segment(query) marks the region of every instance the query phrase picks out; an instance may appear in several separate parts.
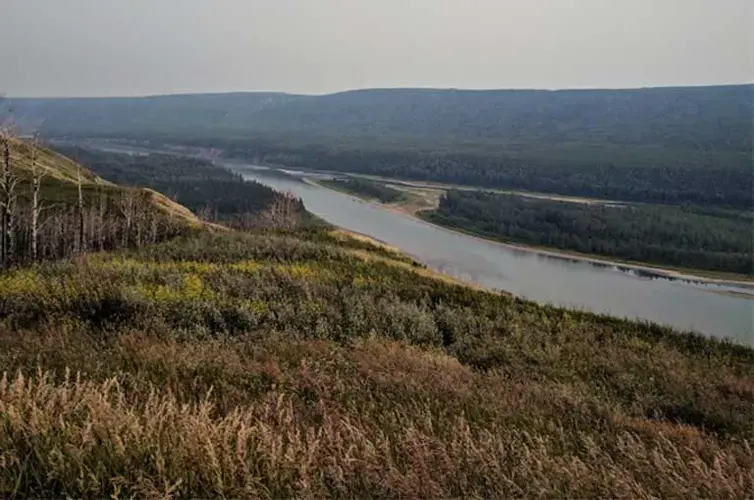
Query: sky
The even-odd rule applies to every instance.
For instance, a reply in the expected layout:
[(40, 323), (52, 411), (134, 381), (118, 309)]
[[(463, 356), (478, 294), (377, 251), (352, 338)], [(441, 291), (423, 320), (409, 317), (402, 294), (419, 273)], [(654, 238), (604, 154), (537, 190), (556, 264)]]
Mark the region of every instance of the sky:
[(359, 88), (392, 87), (479, 88), (600, 88), (747, 83), (754, 81), (754, 0), (0, 0), (0, 94), (11, 96), (123, 96), (195, 92), (268, 91), (319, 94)]

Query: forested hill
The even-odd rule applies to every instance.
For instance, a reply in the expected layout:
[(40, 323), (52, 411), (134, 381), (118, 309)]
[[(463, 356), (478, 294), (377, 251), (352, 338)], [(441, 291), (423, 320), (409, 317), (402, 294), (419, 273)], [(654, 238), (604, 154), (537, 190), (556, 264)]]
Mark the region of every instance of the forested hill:
[(416, 89), (362, 90), (319, 96), (294, 95), (278, 93), (241, 93), (156, 96), (139, 98), (9, 99), (4, 106), (11, 107), (22, 124), (42, 128), (47, 135), (146, 136), (156, 134), (173, 138), (240, 138), (250, 133), (272, 136), (280, 134), (312, 139), (330, 137), (393, 140), (412, 140), (429, 144), (445, 140), (502, 144), (602, 143), (712, 150), (750, 151), (751, 147), (754, 85), (658, 88), (624, 90), (497, 90), (483, 91)]

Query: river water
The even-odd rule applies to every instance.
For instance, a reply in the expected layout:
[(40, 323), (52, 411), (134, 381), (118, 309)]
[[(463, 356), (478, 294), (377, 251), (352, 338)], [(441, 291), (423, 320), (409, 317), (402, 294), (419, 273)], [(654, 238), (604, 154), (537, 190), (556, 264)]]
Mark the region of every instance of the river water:
[(504, 290), (535, 301), (671, 325), (681, 330), (691, 330), (718, 337), (726, 337), (741, 343), (754, 345), (754, 302), (751, 291), (728, 286), (706, 284), (644, 275), (638, 272), (622, 270), (616, 266), (598, 266), (590, 263), (568, 260), (503, 246), (448, 230), (323, 187), (303, 182), (294, 178), (285, 178), (266, 170), (236, 163), (224, 163), (248, 179), (257, 181), (282, 191), (290, 191), (303, 200), (307, 210), (335, 225), (370, 236), (402, 250), (433, 269), (488, 288)]
[[(302, 181), (301, 177), (285, 176), (261, 167), (235, 162), (217, 162), (243, 175), (246, 179), (258, 181), (280, 191), (290, 191), (303, 200), (307, 210), (337, 226), (367, 235), (398, 248), (435, 270), (487, 288), (503, 290), (534, 301), (635, 319), (646, 320), (754, 346), (754, 290), (743, 288), (660, 277), (615, 266), (607, 266), (544, 255), (536, 252), (508, 247), (442, 228), (329, 189)], [(86, 146), (116, 152), (138, 154), (158, 151), (90, 141)], [(182, 151), (167, 151), (174, 154)]]

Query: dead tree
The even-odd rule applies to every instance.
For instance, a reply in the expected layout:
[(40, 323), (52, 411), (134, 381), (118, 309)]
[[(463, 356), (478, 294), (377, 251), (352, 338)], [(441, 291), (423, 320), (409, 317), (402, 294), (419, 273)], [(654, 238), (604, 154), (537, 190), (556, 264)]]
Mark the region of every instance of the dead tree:
[(3, 167), (2, 176), (0, 179), (0, 265), (3, 269), (8, 267), (7, 237), (6, 226), (8, 222), (7, 217), (8, 200), (6, 198), (6, 185), (9, 180), (10, 164), (10, 139), (4, 131), (0, 133), (0, 141), (2, 141), (3, 155)]
[(201, 221), (205, 222), (209, 222), (213, 220), (212, 215), (212, 208), (209, 206), (202, 206), (197, 212), (197, 216)]
[(32, 195), (31, 218), (31, 258), (36, 261), (39, 255), (38, 246), (40, 223), (40, 214), (43, 209), (39, 194), (40, 194), (41, 183), (45, 175), (45, 170), (40, 167), (37, 162), (38, 144), (38, 135), (35, 135), (30, 144), (30, 156), (32, 180)]
[(17, 197), (16, 188), (18, 183), (18, 179), (11, 171), (11, 145), (12, 135), (9, 130), (5, 130), (0, 133), (0, 140), (2, 141), (3, 157), (3, 167), (2, 176), (0, 179), (0, 189), (1, 193), (0, 202), (0, 210), (2, 213), (0, 219), (0, 231), (2, 234), (2, 239), (0, 242), (0, 263), (4, 269), (8, 267), (13, 246), (14, 207)]
[(104, 192), (100, 189), (99, 197), (99, 201), (97, 219), (97, 235), (98, 249), (102, 252), (105, 248), (107, 216), (107, 198)]
[(300, 202), (292, 192), (278, 193), (274, 199), (261, 215), (263, 221), (266, 226), (277, 229), (289, 229), (294, 227), (299, 223), (300, 207)]
[(124, 228), (122, 245), (126, 247), (130, 244), (132, 237), (132, 231), (134, 220), (136, 216), (137, 206), (137, 194), (132, 190), (128, 188), (123, 194), (117, 203), (118, 208), (124, 219)]
[(77, 164), (77, 179), (78, 201), (78, 252), (82, 252), (85, 250), (84, 243), (85, 217), (84, 210), (83, 192), (82, 187), (81, 166)]

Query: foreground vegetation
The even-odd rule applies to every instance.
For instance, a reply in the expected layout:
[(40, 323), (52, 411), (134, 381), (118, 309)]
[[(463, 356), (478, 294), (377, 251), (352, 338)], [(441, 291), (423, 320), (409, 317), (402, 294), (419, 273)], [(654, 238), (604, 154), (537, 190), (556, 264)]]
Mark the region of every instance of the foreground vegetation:
[(0, 362), (5, 373), (0, 382), (0, 492), (3, 496), (142, 497), (474, 497), (679, 497), (748, 498), (754, 486), (754, 350), (656, 326), (537, 305), (504, 295), (474, 290), (439, 279), (417, 264), (387, 248), (320, 229), (213, 234), (201, 231), (153, 246), (79, 256), (68, 262), (42, 264), (0, 274)]
[(751, 233), (753, 213), (733, 212), (709, 209), (644, 205), (586, 204), (540, 199), (490, 192), (450, 190), (442, 197), (437, 210), (421, 213), (424, 218), (436, 223), (505, 241), (545, 246), (633, 261), (751, 275), (753, 259)]
[[(188, 210), (156, 192), (110, 184), (75, 164), (59, 159), (49, 165), (44, 185), (64, 216), (51, 235), (64, 252), (39, 255), (33, 262), (14, 258), (0, 275), (0, 496), (9, 498), (54, 497), (167, 498), (189, 497), (492, 498), (510, 497), (748, 498), (754, 487), (754, 349), (657, 326), (534, 304), (500, 293), (472, 289), (430, 271), (403, 254), (365, 238), (309, 223), (300, 201), (278, 195), (216, 207), (217, 216), (246, 228), (244, 233), (201, 222)], [(138, 186), (164, 182), (183, 191), (182, 199), (221, 199), (219, 176), (229, 175), (204, 162), (160, 156), (89, 158), (90, 163), (114, 179)], [(28, 155), (15, 155), (13, 179), (20, 179), (17, 201), (28, 195)], [(20, 203), (13, 203), (13, 248), (23, 248), (18, 214)], [(264, 195), (268, 189), (234, 179), (229, 181)], [(113, 236), (107, 245), (97, 245), (101, 234)], [(160, 231), (160, 220), (170, 222), (171, 231)], [(275, 224), (256, 224), (268, 215)]]

